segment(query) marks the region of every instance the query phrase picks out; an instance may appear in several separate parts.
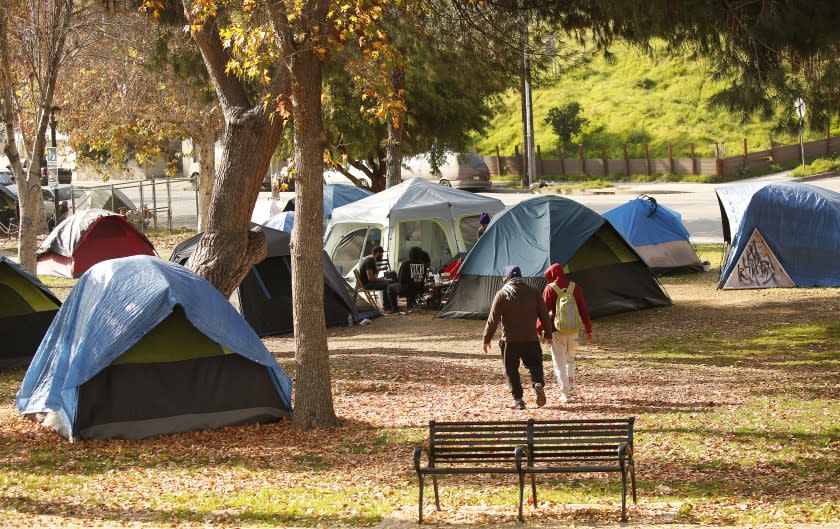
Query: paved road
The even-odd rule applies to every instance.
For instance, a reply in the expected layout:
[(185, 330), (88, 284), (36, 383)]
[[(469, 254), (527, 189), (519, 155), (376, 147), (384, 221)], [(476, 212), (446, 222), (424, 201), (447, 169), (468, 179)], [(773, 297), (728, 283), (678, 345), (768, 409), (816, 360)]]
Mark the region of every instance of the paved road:
[[(720, 212), (715, 193), (716, 184), (678, 183), (631, 183), (629, 184), (618, 184), (614, 187), (594, 192), (576, 193), (563, 196), (588, 206), (597, 212), (603, 213), (634, 198), (640, 194), (647, 194), (654, 197), (662, 204), (680, 213), (694, 243), (709, 243), (722, 242)], [(191, 229), (196, 229), (196, 195), (189, 185), (172, 186), (173, 227), (185, 226)], [(497, 198), (507, 205), (512, 205), (536, 196), (530, 192), (501, 190), (497, 192), (480, 193), (486, 196)], [(808, 183), (840, 192), (840, 177), (818, 179), (806, 179)], [(790, 180), (786, 172), (752, 179), (778, 181)], [(293, 197), (295, 193), (280, 193), (280, 198), (286, 200)], [(260, 201), (270, 197), (270, 192), (260, 192)], [(165, 218), (160, 218), (159, 223), (165, 224)]]

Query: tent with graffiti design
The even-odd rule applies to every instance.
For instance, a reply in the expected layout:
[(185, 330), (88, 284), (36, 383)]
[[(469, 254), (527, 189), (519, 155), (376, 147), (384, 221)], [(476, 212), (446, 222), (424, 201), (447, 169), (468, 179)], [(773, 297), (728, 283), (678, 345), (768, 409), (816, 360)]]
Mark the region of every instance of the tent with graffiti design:
[(726, 246), (718, 287), (722, 289), (739, 289), (785, 287), (840, 287), (840, 268), (836, 267), (840, 259), (840, 194), (812, 185), (789, 182), (758, 182), (724, 186), (716, 189), (721, 215)]

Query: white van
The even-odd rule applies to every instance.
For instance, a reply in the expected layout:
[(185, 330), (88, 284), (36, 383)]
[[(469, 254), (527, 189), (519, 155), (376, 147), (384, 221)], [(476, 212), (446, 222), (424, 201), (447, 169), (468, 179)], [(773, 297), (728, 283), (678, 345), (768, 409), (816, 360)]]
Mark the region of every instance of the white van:
[(416, 177), (434, 181), (440, 184), (452, 187), (477, 191), (490, 189), (491, 185), (489, 168), (480, 155), (472, 153), (459, 153), (449, 152), (444, 155), (443, 164), (439, 167), (440, 175), (433, 175), (428, 153), (404, 159), (402, 166), (402, 179), (407, 180)]

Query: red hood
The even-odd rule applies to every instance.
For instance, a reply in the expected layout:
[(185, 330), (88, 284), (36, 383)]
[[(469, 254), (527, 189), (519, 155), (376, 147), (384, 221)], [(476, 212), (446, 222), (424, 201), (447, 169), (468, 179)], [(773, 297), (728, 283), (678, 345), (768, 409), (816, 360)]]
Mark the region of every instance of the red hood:
[(563, 268), (560, 264), (554, 263), (545, 271), (544, 275), (548, 283), (556, 283), (559, 287), (564, 287), (568, 285), (568, 280), (563, 272)]

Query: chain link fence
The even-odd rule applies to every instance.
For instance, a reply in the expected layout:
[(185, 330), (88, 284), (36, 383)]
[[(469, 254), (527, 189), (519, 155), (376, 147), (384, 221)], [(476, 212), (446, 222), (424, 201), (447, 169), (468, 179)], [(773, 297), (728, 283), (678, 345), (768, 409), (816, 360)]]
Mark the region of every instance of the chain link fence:
[(123, 214), (142, 232), (155, 231), (163, 231), (170, 232), (181, 229), (196, 230), (198, 223), (198, 199), (197, 182), (191, 179), (180, 178), (178, 179), (158, 179), (118, 182), (96, 185), (73, 184), (67, 187), (60, 186), (52, 197), (44, 196), (47, 203), (51, 197), (54, 202), (53, 211), (45, 211), (46, 216), (54, 218), (56, 211), (60, 220), (64, 213), (73, 213), (84, 208), (99, 208)]

